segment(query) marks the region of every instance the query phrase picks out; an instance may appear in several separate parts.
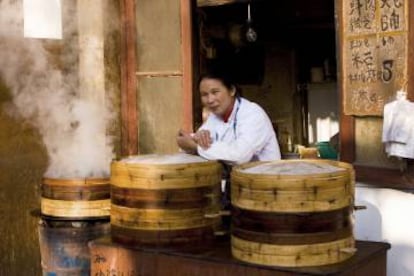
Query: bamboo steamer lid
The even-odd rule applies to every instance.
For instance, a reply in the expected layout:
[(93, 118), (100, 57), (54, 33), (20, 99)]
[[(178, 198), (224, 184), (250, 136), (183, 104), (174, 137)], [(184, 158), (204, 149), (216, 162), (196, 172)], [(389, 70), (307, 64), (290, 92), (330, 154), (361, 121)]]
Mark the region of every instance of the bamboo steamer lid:
[(112, 162), (111, 167), (111, 176), (110, 180), (111, 184), (118, 187), (122, 187), (146, 189), (165, 189), (190, 188), (216, 185), (221, 179), (221, 165), (216, 161), (210, 161), (197, 156), (182, 153), (178, 154), (164, 155), (153, 154), (137, 156), (133, 156), (117, 161)]
[(285, 160), (266, 162), (254, 162), (238, 166), (233, 169), (231, 177), (232, 181), (232, 204), (237, 207), (249, 210), (267, 211), (274, 212), (301, 212), (328, 211), (342, 208), (353, 204), (354, 197), (355, 175), (352, 165), (342, 162), (330, 160), (310, 159), (304, 160)]

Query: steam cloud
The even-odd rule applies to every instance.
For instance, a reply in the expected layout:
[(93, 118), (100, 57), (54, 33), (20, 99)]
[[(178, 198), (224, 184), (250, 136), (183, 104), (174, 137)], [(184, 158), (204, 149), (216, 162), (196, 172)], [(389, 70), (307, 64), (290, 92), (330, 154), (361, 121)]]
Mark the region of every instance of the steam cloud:
[(45, 173), (45, 177), (64, 178), (107, 177), (109, 173), (109, 165), (113, 156), (113, 147), (111, 137), (105, 135), (107, 124), (114, 117), (107, 108), (100, 106), (96, 103), (81, 97), (77, 85), (76, 77), (69, 75), (48, 62), (49, 54), (44, 48), (41, 40), (23, 38), (22, 13), (21, 4), (15, 4), (22, 1), (0, 0), (0, 80), (8, 87), (13, 100), (0, 108), (11, 116), (17, 116), (29, 122), (37, 128), (42, 137), (49, 156), (49, 165)]

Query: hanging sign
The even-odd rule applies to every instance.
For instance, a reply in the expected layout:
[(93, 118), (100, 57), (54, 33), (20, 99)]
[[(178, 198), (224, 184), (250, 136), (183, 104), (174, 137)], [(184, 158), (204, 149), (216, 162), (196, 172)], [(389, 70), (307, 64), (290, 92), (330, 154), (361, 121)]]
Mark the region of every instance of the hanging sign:
[(357, 115), (361, 116), (376, 115), (382, 116), (383, 107), (406, 82), (407, 76), (407, 57), (408, 21), (407, 10), (408, 0), (342, 0), (342, 19), (340, 27), (343, 33), (341, 41), (342, 53), (342, 81), (344, 114), (349, 115)]

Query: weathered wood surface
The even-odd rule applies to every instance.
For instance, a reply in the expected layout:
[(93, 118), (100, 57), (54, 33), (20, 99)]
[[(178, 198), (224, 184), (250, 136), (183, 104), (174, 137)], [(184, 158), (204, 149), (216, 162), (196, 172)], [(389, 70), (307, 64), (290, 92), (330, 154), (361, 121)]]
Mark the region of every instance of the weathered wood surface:
[(402, 89), (407, 90), (408, 76), (410, 68), (407, 68), (408, 51), (407, 47), (408, 35), (408, 1), (391, 3), (386, 5), (380, 5), (368, 0), (364, 0), (355, 5), (348, 1), (341, 1), (342, 13), (339, 17), (339, 27), (343, 31), (340, 40), (342, 59), (342, 85), (344, 93), (344, 114), (349, 115), (382, 115), (384, 105), (394, 97), (397, 90)]
[(150, 247), (125, 247), (104, 238), (90, 242), (90, 249), (93, 257), (91, 271), (91, 275), (100, 275), (108, 272), (126, 275), (131, 274), (160, 276), (168, 275), (172, 276), (191, 275), (205, 276), (212, 275), (243, 276), (249, 276), (254, 275), (258, 276), (325, 275), (349, 275), (362, 276), (371, 275), (386, 276), (386, 254), (391, 245), (384, 243), (357, 241), (356, 246), (358, 250), (354, 256), (346, 261), (332, 265), (298, 268), (268, 267), (239, 261), (232, 257), (229, 240), (215, 240), (209, 247), (197, 249), (182, 247), (174, 250)]

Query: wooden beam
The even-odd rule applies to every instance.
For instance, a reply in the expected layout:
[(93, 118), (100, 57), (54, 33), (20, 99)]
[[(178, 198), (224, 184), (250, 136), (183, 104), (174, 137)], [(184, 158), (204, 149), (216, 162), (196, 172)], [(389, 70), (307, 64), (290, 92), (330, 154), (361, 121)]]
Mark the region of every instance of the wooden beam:
[(138, 147), (138, 135), (139, 131), (138, 122), (137, 97), (136, 66), (136, 35), (135, 0), (120, 0), (121, 18), (121, 91), (121, 153), (123, 156), (137, 154), (139, 150)]
[(230, 4), (237, 3), (243, 3), (250, 2), (250, 0), (197, 0), (197, 5), (198, 7), (215, 6)]
[(337, 41), (337, 56), (338, 66), (337, 64), (338, 72), (338, 88), (340, 103), (339, 102), (340, 126), (339, 138), (340, 144), (339, 148), (340, 156), (340, 160), (342, 161), (351, 163), (355, 161), (355, 141), (354, 118), (344, 114), (344, 83), (343, 78), (344, 78), (342, 69), (343, 65), (343, 58), (342, 54), (343, 48), (342, 41), (343, 43), (343, 37), (344, 27), (342, 15), (343, 14), (342, 7), (342, 0), (335, 0), (335, 10)]
[(147, 77), (170, 77), (183, 76), (183, 72), (181, 71), (139, 71), (141, 72), (136, 72), (137, 77), (138, 76)]
[(356, 181), (375, 187), (380, 188), (389, 188), (410, 191), (414, 191), (414, 168), (412, 163), (409, 163), (408, 167), (403, 171), (400, 170), (387, 168), (362, 166), (354, 165), (354, 167), (356, 174)]
[(347, 116), (343, 114), (341, 114), (340, 121), (340, 159), (341, 161), (351, 163), (355, 161), (355, 133), (354, 118), (351, 116)]
[(183, 97), (182, 104), (183, 105), (182, 112), (182, 128), (187, 131), (193, 131), (193, 111), (192, 100), (193, 80), (192, 43), (192, 30), (191, 1), (185, 0), (181, 0), (181, 45), (182, 67), (182, 99)]

